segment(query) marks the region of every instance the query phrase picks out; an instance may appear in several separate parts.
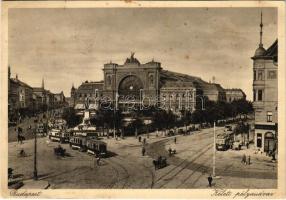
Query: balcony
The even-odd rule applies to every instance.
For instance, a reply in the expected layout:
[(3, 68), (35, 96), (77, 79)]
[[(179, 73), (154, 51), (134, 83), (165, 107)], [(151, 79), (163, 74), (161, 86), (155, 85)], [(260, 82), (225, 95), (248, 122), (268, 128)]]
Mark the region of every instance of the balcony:
[(263, 108), (264, 106), (264, 102), (262, 101), (254, 101), (253, 104), (253, 108), (256, 109)]
[(253, 84), (254, 88), (256, 86), (264, 86), (265, 85), (265, 81), (263, 80), (255, 80), (254, 82), (253, 80)]

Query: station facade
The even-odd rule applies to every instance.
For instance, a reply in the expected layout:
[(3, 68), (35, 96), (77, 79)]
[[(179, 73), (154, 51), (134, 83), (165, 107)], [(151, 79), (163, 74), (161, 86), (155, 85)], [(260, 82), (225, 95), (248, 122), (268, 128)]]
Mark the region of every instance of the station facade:
[(226, 101), (226, 96), (225, 91), (219, 84), (207, 82), (198, 77), (166, 70), (161, 67), (161, 63), (153, 60), (143, 64), (135, 57), (133, 52), (130, 57), (125, 60), (124, 64), (120, 65), (112, 62), (104, 64), (103, 70), (104, 76), (104, 81), (93, 82), (85, 81), (77, 88), (73, 86), (71, 90), (71, 97), (74, 102), (75, 109), (84, 109), (87, 98), (89, 101), (89, 107), (97, 108), (102, 105), (102, 102), (108, 102), (115, 107), (125, 110), (136, 108), (137, 109), (144, 109), (152, 106), (161, 108), (165, 110), (170, 110), (176, 113), (180, 113), (182, 111), (188, 111), (192, 112), (198, 108), (203, 108), (205, 99), (208, 99), (214, 101)]

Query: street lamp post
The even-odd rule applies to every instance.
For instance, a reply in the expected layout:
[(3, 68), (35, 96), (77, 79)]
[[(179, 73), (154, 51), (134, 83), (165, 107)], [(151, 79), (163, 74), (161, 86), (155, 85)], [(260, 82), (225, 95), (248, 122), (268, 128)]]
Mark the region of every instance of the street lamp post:
[(216, 157), (215, 159), (216, 155), (216, 133), (215, 126), (216, 126), (214, 121), (214, 127), (213, 132), (214, 136), (213, 134), (214, 139), (213, 150), (213, 177), (217, 176), (215, 174), (215, 168), (216, 162), (215, 164)]
[[(38, 180), (37, 167), (37, 124), (34, 132), (35, 133), (34, 136), (34, 167), (33, 178), (34, 180)], [(35, 120), (36, 124), (38, 121), (39, 120)]]
[(116, 112), (117, 103), (116, 90), (116, 69), (113, 74), (111, 76), (115, 77), (112, 79), (114, 80), (113, 83), (113, 105), (114, 103), (113, 108), (113, 137), (116, 138), (115, 124)]

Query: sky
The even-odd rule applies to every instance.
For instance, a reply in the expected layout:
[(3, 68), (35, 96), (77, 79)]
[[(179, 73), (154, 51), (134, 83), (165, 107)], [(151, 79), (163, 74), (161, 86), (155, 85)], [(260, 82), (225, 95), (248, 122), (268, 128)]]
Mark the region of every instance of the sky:
[(277, 37), (277, 8), (144, 8), (68, 8), (64, 9), (58, 8), (24, 9), (14, 8), (9, 10), (8, 23), (8, 61), (14, 78), (18, 73), (18, 78), (33, 87), (40, 87), (43, 77), (45, 81), (45, 88), (55, 93), (63, 91), (66, 96), (70, 96), (70, 90), (73, 83), (76, 88), (85, 80), (92, 81), (99, 81), (103, 79), (103, 64), (111, 61), (122, 65), (126, 58), (130, 56), (130, 52), (135, 52), (135, 57), (142, 63), (154, 60), (160, 62), (163, 69), (200, 77), (207, 82), (215, 76), (215, 82), (220, 84), (225, 88), (241, 88), (247, 94), (247, 99), (252, 100), (252, 58), (259, 42), (259, 36), (260, 12), (263, 11), (263, 43), (265, 48), (269, 47)]

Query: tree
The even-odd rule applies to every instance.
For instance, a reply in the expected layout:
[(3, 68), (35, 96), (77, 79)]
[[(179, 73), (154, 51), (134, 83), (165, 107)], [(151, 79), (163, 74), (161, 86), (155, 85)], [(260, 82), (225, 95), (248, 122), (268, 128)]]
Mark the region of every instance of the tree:
[(235, 106), (235, 108), (237, 112), (236, 114), (245, 115), (249, 114), (249, 113), (253, 112), (253, 107), (251, 102), (244, 99), (238, 99), (240, 100), (236, 100), (231, 103), (234, 108)]
[(176, 121), (176, 115), (174, 114), (170, 111), (162, 110), (158, 110), (158, 111), (154, 113), (152, 117), (153, 125), (154, 127), (162, 129), (163, 128), (169, 128), (174, 126)]
[(62, 115), (62, 118), (66, 121), (69, 128), (74, 127), (79, 124), (80, 124), (81, 120), (82, 120), (81, 116), (77, 115), (75, 109), (71, 107), (67, 108), (65, 108)]
[(116, 130), (117, 129), (121, 128), (123, 119), (122, 111), (121, 110), (117, 110), (114, 112), (113, 110), (107, 109), (101, 109), (96, 112), (96, 115), (94, 119), (92, 119), (92, 124), (102, 127), (106, 125), (107, 127), (111, 129), (115, 125)]

